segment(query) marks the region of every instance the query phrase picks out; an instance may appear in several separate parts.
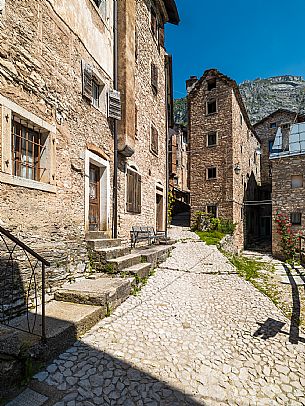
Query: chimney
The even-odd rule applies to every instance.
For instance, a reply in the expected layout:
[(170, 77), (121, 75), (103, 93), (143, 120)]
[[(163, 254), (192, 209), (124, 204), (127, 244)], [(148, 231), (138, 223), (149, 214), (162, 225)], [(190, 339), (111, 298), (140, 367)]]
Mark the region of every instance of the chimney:
[(186, 81), (186, 89), (188, 94), (189, 94), (197, 82), (198, 81), (197, 76), (189, 76), (191, 77), (187, 80)]

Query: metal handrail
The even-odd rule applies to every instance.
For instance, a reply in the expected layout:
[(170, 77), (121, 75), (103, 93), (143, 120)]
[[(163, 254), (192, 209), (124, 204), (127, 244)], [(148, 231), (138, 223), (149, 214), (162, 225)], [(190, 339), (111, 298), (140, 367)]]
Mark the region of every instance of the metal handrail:
[[(31, 255), (35, 258), (42, 264), (41, 285), (42, 294), (41, 297), (41, 303), (42, 311), (41, 315), (42, 319), (41, 328), (41, 337), (43, 342), (47, 341), (46, 340), (46, 326), (45, 303), (46, 305), (45, 298), (45, 288), (46, 276), (45, 267), (50, 266), (50, 262), (38, 254), (4, 228), (0, 226), (0, 234), (5, 236), (22, 249), (27, 253)], [(14, 248), (10, 255), (11, 259)], [(28, 308), (27, 310), (27, 318), (28, 316)], [(31, 331), (29, 326), (29, 333)], [(36, 315), (35, 317), (35, 323), (36, 321)], [(36, 265), (34, 269), (35, 272)], [(29, 318), (28, 321), (29, 324)], [(34, 326), (33, 329), (34, 331)]]
[(21, 241), (10, 233), (10, 232), (6, 230), (2, 227), (0, 225), (0, 233), (4, 234), (4, 235), (19, 246), (30, 254), (45, 265), (50, 267), (50, 263), (45, 259), (34, 251)]

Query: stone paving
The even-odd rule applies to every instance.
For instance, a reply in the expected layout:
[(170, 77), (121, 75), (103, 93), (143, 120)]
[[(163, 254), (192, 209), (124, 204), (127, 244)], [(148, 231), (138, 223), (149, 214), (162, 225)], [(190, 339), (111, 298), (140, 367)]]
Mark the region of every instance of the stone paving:
[(305, 340), (301, 338), (297, 345), (289, 344), (289, 322), (267, 297), (258, 292), (254, 287), (239, 277), (230, 264), (216, 249), (196, 240), (177, 243), (172, 255), (156, 272), (138, 296), (132, 296), (109, 317), (103, 320), (44, 370), (36, 375), (36, 381), (62, 392), (61, 400), (56, 402), (56, 406), (135, 405), (239, 405), (305, 405)]

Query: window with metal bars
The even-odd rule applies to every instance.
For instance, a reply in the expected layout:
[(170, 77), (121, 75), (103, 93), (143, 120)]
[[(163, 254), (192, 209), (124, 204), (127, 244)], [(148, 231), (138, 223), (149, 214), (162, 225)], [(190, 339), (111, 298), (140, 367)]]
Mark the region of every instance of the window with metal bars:
[(41, 130), (34, 128), (28, 123), (23, 123), (17, 118), (13, 117), (12, 126), (12, 149), (13, 171), (14, 176), (16, 176), (36, 181), (40, 181), (46, 169), (42, 167), (41, 158), (45, 149), (45, 144), (47, 135), (42, 133)]
[(126, 204), (126, 208), (127, 212), (129, 212), (137, 214), (141, 213), (141, 176), (136, 170), (127, 168), (127, 183)]

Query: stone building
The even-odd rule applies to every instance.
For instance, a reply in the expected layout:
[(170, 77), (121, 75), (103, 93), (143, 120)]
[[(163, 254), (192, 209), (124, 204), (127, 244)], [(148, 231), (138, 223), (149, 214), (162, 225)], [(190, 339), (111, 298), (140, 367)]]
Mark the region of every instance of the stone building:
[(203, 76), (198, 80), (194, 76), (187, 81), (188, 99), (190, 153), (190, 175), (191, 209), (192, 215), (197, 211), (205, 211), (232, 221), (236, 224), (234, 242), (237, 249), (243, 249), (245, 241), (245, 228), (255, 234), (258, 221), (254, 211), (250, 206), (245, 214), (245, 201), (257, 201), (257, 187), (260, 183), (260, 156), (256, 153), (261, 143), (251, 125), (236, 82), (213, 68), (204, 72)]
[(171, 59), (167, 54), (164, 47), (164, 24), (168, 22), (178, 24), (179, 19), (174, 0), (155, 1), (137, 0), (126, 0), (126, 21), (119, 20), (120, 34), (126, 37), (120, 42), (119, 51), (119, 59), (123, 68), (119, 73), (119, 87), (121, 91), (123, 104), (125, 107), (119, 127), (119, 149), (120, 153), (118, 190), (119, 194), (118, 214), (119, 236), (127, 236), (132, 226), (137, 225), (149, 225), (160, 231), (165, 229), (166, 185), (166, 156), (167, 122), (167, 103), (165, 96), (171, 82)]
[(189, 205), (189, 171), (188, 148), (188, 135), (186, 127), (178, 124), (176, 124), (173, 129), (170, 129), (169, 144), (169, 183), (175, 199)]
[(68, 7), (60, 0), (5, 0), (0, 3), (0, 195), (0, 223), (31, 247), (51, 259), (53, 267), (49, 270), (48, 283), (53, 286), (59, 285), (66, 279), (83, 272), (88, 261), (85, 237), (89, 231), (102, 231), (110, 237), (114, 214), (112, 208), (114, 162), (114, 122), (109, 113), (110, 102), (115, 99), (114, 38), (114, 4), (118, 3), (118, 89), (121, 93), (122, 117), (118, 131), (119, 166), (118, 193), (119, 236), (127, 238), (131, 225), (144, 224), (155, 226), (161, 230), (164, 226), (165, 171), (166, 119), (166, 88), (165, 63), (170, 60), (164, 49), (164, 23), (169, 22), (177, 24), (179, 20), (174, 0), (155, 1), (133, 0), (116, 1), (106, 0), (71, 0)]
[(270, 156), (270, 160), (272, 167), (272, 253), (277, 256), (282, 256), (282, 250), (277, 232), (276, 215), (279, 212), (287, 216), (291, 224), (292, 230), (295, 234), (300, 232), (305, 233), (305, 186), (304, 182), (305, 176), (305, 123), (293, 124), (288, 127), (278, 127)]
[(271, 198), (272, 194), (272, 173), (271, 162), (269, 158), (272, 152), (273, 144), (278, 128), (281, 128), (284, 132), (289, 130), (292, 123), (304, 121), (304, 116), (288, 110), (283, 109), (279, 109), (265, 117), (254, 125), (254, 128), (261, 142), (261, 179), (260, 198), (261, 202), (258, 207), (260, 220), (259, 229), (259, 233), (260, 239), (265, 241), (265, 244), (270, 245), (272, 238), (272, 202)]

